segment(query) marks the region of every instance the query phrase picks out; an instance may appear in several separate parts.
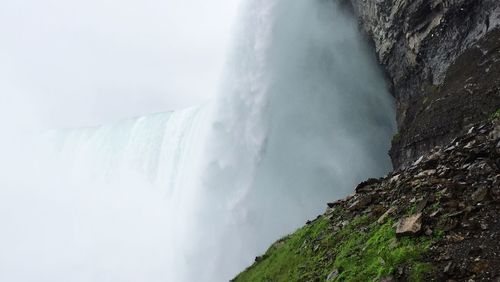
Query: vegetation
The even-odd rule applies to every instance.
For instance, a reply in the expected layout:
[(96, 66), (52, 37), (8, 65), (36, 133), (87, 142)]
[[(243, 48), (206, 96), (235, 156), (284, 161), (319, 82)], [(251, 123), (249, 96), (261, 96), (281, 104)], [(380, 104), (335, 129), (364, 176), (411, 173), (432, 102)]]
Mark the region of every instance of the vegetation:
[(410, 271), (410, 279), (414, 281), (422, 281), (422, 276), (431, 270), (430, 266), (421, 262), (421, 257), (431, 243), (432, 239), (412, 238), (397, 238), (393, 227), (394, 223), (391, 219), (383, 224), (379, 224), (366, 216), (359, 216), (335, 233), (328, 218), (322, 217), (277, 242), (261, 257), (256, 259), (256, 263), (238, 276), (234, 281), (324, 281), (331, 278), (327, 281), (377, 281), (381, 278), (391, 275), (400, 267), (404, 267)]
[(393, 137), (392, 139), (392, 143), (396, 143), (400, 141), (401, 137), (401, 134), (400, 133), (396, 133)]
[[(441, 85), (427, 84), (429, 85), (426, 85), (424, 90), (428, 93), (432, 94), (436, 94), (440, 91), (441, 87)], [(425, 99), (424, 98), (423, 104), (426, 104), (427, 100)]]
[(490, 119), (493, 120), (499, 118), (500, 118), (500, 108), (498, 109), (490, 115)]

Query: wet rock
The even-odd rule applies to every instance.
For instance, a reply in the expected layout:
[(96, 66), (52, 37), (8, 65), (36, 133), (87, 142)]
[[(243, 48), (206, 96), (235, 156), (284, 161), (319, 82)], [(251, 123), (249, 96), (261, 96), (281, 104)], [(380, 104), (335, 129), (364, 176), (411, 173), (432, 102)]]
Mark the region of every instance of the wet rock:
[(374, 217), (383, 215), (387, 210), (383, 205), (375, 205), (370, 211), (371, 216), (375, 216)]
[(355, 189), (356, 192), (359, 193), (369, 192), (375, 189), (381, 181), (378, 179), (371, 178), (359, 184)]
[(351, 204), (348, 209), (352, 211), (357, 210), (363, 209), (364, 208), (369, 204), (371, 203), (373, 198), (372, 195), (366, 195), (360, 197)]
[(377, 221), (379, 224), (383, 224), (386, 220), (388, 217), (389, 216), (396, 211), (396, 208), (394, 207), (389, 208), (382, 216), (381, 215)]
[(339, 271), (338, 269), (334, 269), (327, 277), (326, 281), (332, 281), (338, 277), (339, 275)]
[(341, 199), (334, 202), (328, 203), (327, 202), (327, 206), (330, 208), (333, 208), (337, 206), (342, 204), (345, 200)]
[(428, 199), (426, 198), (422, 199), (421, 199), (417, 201), (414, 212), (420, 213), (421, 212), (426, 208), (428, 201)]
[(433, 230), (429, 228), (428, 227), (425, 231), (425, 235), (428, 236), (432, 236), (433, 234)]
[(380, 282), (394, 282), (396, 281), (393, 276), (385, 276), (387, 277), (382, 277), (380, 280)]
[(496, 124), (494, 128), (489, 135), (489, 138), (495, 140), (496, 140), (500, 139), (500, 125)]
[(442, 212), (442, 209), (440, 208), (430, 214), (429, 216), (433, 218), (434, 217), (435, 217), (440, 213)]
[[(460, 202), (456, 200), (449, 200), (445, 202), (444, 202), (443, 206), (448, 209), (455, 209), (459, 207), (460, 206)], [(451, 198), (449, 195), (448, 198)]]
[(446, 237), (446, 239), (450, 241), (455, 243), (462, 242), (465, 238), (462, 236), (457, 234), (453, 234)]
[[(379, 62), (383, 65), (392, 83), (397, 105), (399, 135), (393, 142), (391, 157), (396, 168), (409, 167), (424, 155), (430, 152), (436, 145), (447, 146), (451, 140), (465, 132), (473, 136), (479, 133), (486, 132), (486, 128), (473, 124), (484, 119), (487, 114), (495, 111), (500, 104), (500, 97), (494, 94), (500, 82), (496, 78), (498, 74), (498, 64), (491, 63), (499, 60), (495, 50), (497, 34), (500, 23), (498, 16), (500, 8), (500, 0), (453, 0), (418, 1), (412, 0), (384, 1), (350, 0), (359, 19), (361, 26), (374, 43)], [(500, 129), (491, 134), (496, 138), (500, 138)]]
[(458, 224), (458, 222), (456, 219), (450, 218), (442, 218), (437, 225), (437, 226), (440, 230), (447, 231), (445, 232), (450, 231), (456, 228)]
[(445, 267), (443, 270), (444, 273), (450, 273), (452, 270), (452, 264), (453, 266), (452, 262), (449, 262)]
[(484, 187), (480, 187), (473, 193), (471, 198), (473, 202), (477, 203), (483, 201), (486, 197), (488, 193), (488, 189)]
[(424, 156), (422, 156), (416, 160), (412, 165), (412, 166), (416, 166), (420, 164), (424, 159)]
[(400, 179), (400, 174), (396, 174), (398, 175), (394, 175), (389, 181), (390, 183), (394, 183), (399, 181)]
[(493, 186), (491, 191), (491, 195), (494, 201), (499, 202), (500, 202), (500, 187), (496, 186)]
[(474, 273), (479, 274), (484, 272), (489, 266), (489, 262), (486, 260), (480, 260), (476, 262), (475, 262), (472, 267), (471, 271)]
[(255, 257), (255, 262), (259, 262), (266, 258), (266, 257), (264, 254), (263, 256), (259, 256)]
[(422, 213), (418, 213), (413, 215), (403, 218), (398, 222), (396, 230), (396, 234), (401, 235), (412, 235), (416, 234), (420, 232), (422, 228)]
[(432, 169), (430, 170), (426, 170), (420, 173), (415, 177), (420, 178), (421, 178), (430, 176), (436, 174), (436, 170)]

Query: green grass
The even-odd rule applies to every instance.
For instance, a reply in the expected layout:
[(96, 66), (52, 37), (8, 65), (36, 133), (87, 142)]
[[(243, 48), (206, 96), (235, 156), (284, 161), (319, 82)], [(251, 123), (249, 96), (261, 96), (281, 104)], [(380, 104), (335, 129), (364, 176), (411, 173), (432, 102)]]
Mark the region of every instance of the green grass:
[(382, 277), (393, 274), (399, 266), (405, 265), (411, 271), (410, 280), (415, 281), (422, 281), (423, 274), (431, 270), (430, 266), (421, 262), (421, 256), (427, 249), (432, 239), (412, 238), (397, 238), (393, 226), (394, 222), (390, 220), (382, 225), (372, 222), (367, 216), (361, 216), (351, 221), (348, 225), (337, 232), (332, 231), (328, 220), (322, 217), (311, 224), (300, 229), (271, 246), (264, 256), (260, 260), (236, 277), (234, 281), (325, 281), (329, 273), (336, 269), (340, 274), (331, 281), (377, 281)]
[(493, 120), (499, 118), (500, 118), (500, 109), (498, 109), (490, 115), (490, 119)]
[(235, 279), (235, 281), (303, 281), (309, 277), (314, 276), (324, 276), (328, 274), (328, 263), (322, 260), (326, 254), (327, 246), (331, 243), (327, 233), (328, 220), (321, 218), (312, 224), (300, 229), (293, 234), (282, 239), (270, 247), (270, 248), (258, 263), (256, 263)]
[(427, 269), (424, 264), (419, 262), (421, 256), (427, 249), (430, 243), (430, 239), (412, 238), (397, 238), (393, 227), (394, 221), (388, 221), (387, 223), (377, 226), (372, 226), (370, 231), (365, 233), (359, 232), (351, 233), (348, 239), (340, 244), (338, 254), (334, 266), (340, 270), (340, 274), (335, 281), (373, 281), (392, 274), (397, 270), (397, 267), (404, 264), (410, 266), (412, 272), (411, 276), (418, 280)]

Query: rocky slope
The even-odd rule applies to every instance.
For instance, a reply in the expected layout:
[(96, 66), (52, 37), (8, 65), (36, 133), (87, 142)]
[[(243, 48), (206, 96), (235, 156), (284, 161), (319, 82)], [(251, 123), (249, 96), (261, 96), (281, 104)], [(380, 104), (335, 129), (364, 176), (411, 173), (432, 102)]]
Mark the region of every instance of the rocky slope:
[(444, 147), (437, 147), (408, 167), (393, 172), (381, 179), (371, 179), (358, 185), (356, 193), (345, 199), (329, 204), (325, 213), (296, 232), (278, 241), (262, 256), (257, 258), (255, 263), (233, 281), (500, 281), (500, 119), (469, 128), (467, 135), (460, 136)]
[(381, 64), (386, 71), (397, 105), (399, 133), (394, 137), (390, 154), (396, 171), (381, 179), (372, 179), (360, 184), (352, 196), (330, 204), (326, 212), (294, 233), (278, 241), (248, 269), (236, 277), (235, 281), (491, 281), (500, 281), (500, 110), (500, 0), (338, 0), (352, 6), (362, 28), (372, 42)]
[(394, 140), (391, 155), (395, 168), (407, 165), (437, 145), (443, 145), (460, 134), (470, 125), (483, 119), (491, 112), (500, 106), (500, 22), (500, 1), (496, 0), (350, 0), (364, 30), (373, 42), (380, 62), (387, 72), (397, 104), (399, 133)]

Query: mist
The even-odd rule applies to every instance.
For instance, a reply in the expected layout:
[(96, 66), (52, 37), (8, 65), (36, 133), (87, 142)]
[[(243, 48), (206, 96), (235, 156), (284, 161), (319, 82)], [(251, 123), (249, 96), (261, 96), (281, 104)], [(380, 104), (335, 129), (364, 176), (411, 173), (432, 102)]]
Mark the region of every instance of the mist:
[[(46, 128), (89, 126), (155, 112), (180, 109), (206, 102), (214, 96), (224, 62), (238, 1), (218, 0), (209, 2), (197, 0), (170, 0), (120, 1), (74, 0), (68, 1), (46, 0), (23, 0), (19, 1), (3, 1), (0, 5), (0, 93), (2, 100), (20, 99), (36, 108), (36, 119)], [(1, 104), (2, 110), (10, 109)]]
[[(0, 281), (173, 281), (170, 274), (173, 256), (171, 249), (172, 221), (165, 190), (150, 181), (151, 173), (145, 174), (136, 166), (124, 167), (121, 173), (108, 174), (110, 167), (102, 167), (98, 174), (96, 163), (108, 163), (97, 153), (83, 160), (89, 152), (83, 149), (79, 158), (61, 160), (59, 142), (52, 143), (52, 132), (67, 132), (77, 128), (107, 124), (153, 113), (179, 109), (205, 103), (215, 95), (226, 56), (238, 2), (233, 0), (202, 1), (198, 0), (90, 1), (23, 0), (0, 2), (0, 140), (0, 216)], [(148, 143), (129, 162), (161, 156), (153, 144)], [(163, 128), (156, 127), (155, 134), (162, 136)], [(68, 155), (75, 153), (67, 147)]]
[[(1, 125), (9, 128), (2, 139), (0, 152), (7, 156), (0, 164), (4, 174), (0, 176), (0, 225), (6, 229), (0, 235), (0, 281), (227, 281), (245, 268), (273, 242), (322, 212), (327, 203), (351, 193), (356, 184), (366, 178), (381, 176), (391, 168), (387, 152), (395, 128), (393, 102), (373, 53), (359, 33), (356, 19), (334, 1), (272, 0), (245, 0), (238, 8), (231, 6), (218, 11), (210, 5), (192, 1), (175, 4), (179, 9), (171, 17), (184, 19), (185, 26), (161, 25), (156, 17), (165, 3), (145, 1), (142, 9), (130, 11), (131, 3), (100, 2), (98, 12), (83, 2), (76, 6), (62, 6), (61, 14), (80, 24), (91, 14), (98, 19), (94, 24), (78, 25), (83, 39), (92, 42), (84, 31), (98, 31), (106, 45), (96, 53), (88, 52), (90, 47), (66, 53), (50, 44), (40, 50), (51, 50), (53, 61), (41, 51), (32, 51), (33, 73), (19, 67), (23, 52), (12, 44), (2, 48), (11, 52), (12, 74), (3, 78), (2, 87), (10, 90)], [(235, 10), (239, 15), (234, 26), (221, 25), (219, 32), (209, 33), (198, 19), (222, 17), (231, 22)], [(69, 71), (59, 66), (68, 62), (79, 67)], [(48, 21), (63, 29), (56, 17)], [(67, 11), (72, 11), (84, 19), (76, 20)], [(148, 30), (157, 24), (165, 29)], [(185, 36), (194, 36), (192, 40), (180, 41)], [(165, 38), (153, 43), (151, 38)], [(124, 47), (115, 53), (114, 46)], [(73, 75), (75, 70), (86, 75)]]

